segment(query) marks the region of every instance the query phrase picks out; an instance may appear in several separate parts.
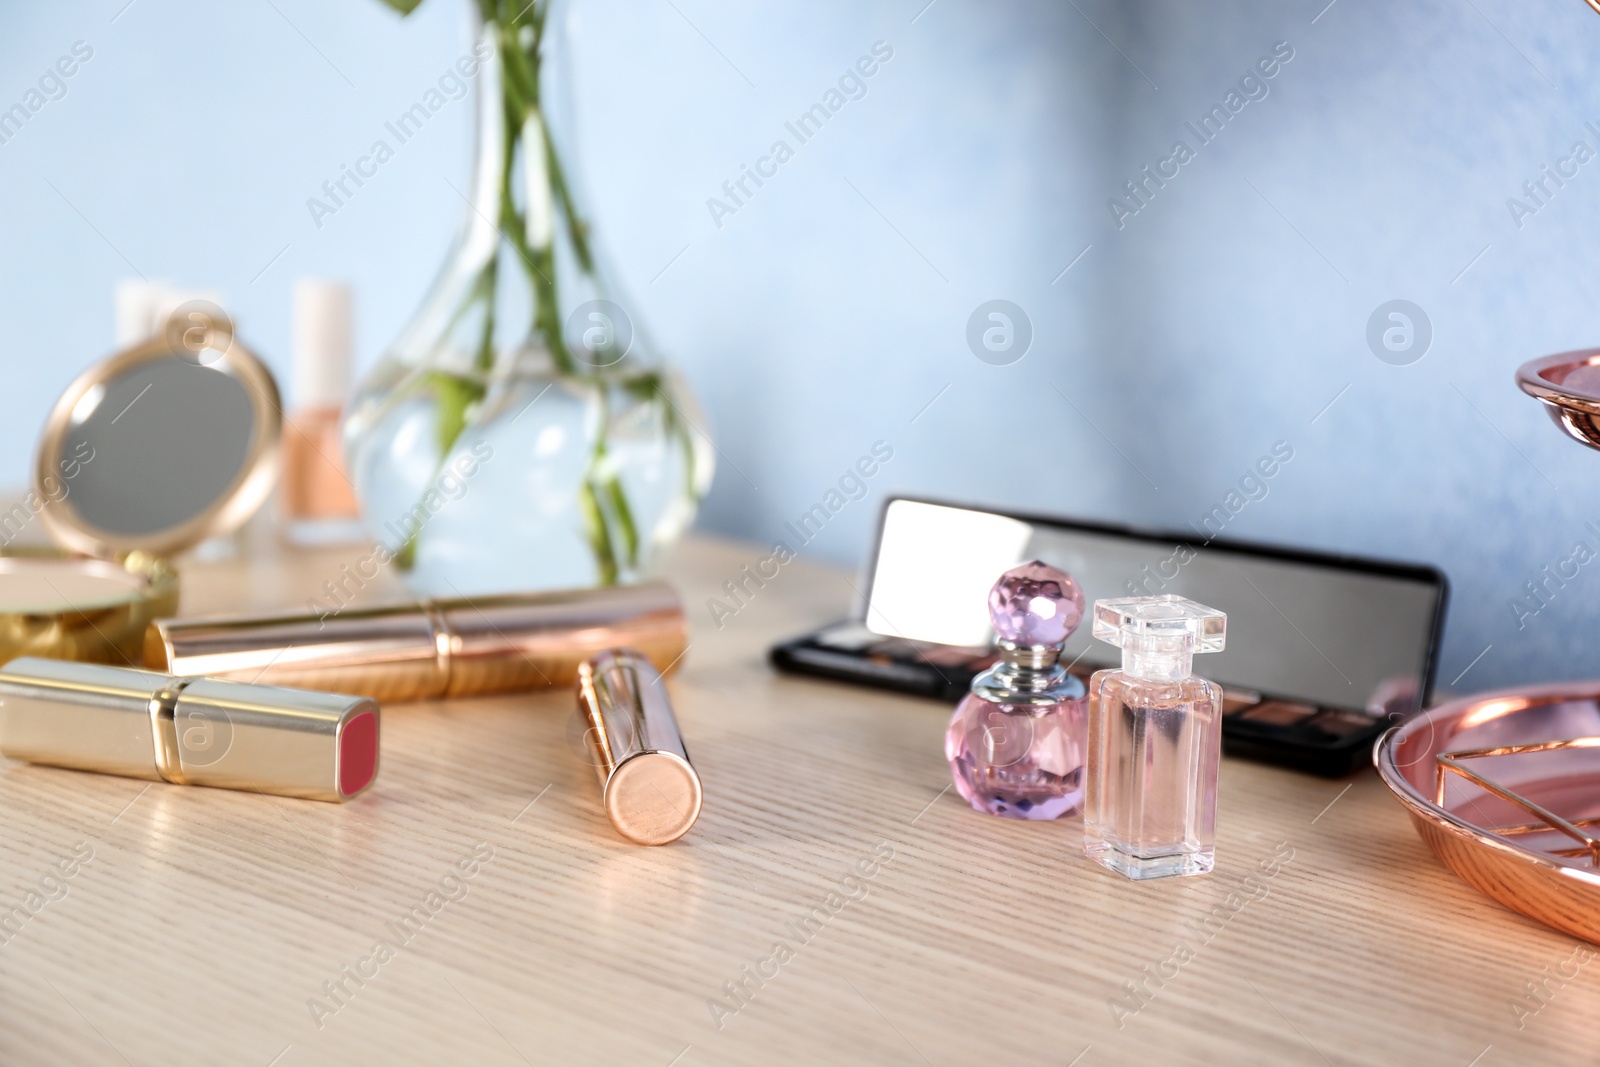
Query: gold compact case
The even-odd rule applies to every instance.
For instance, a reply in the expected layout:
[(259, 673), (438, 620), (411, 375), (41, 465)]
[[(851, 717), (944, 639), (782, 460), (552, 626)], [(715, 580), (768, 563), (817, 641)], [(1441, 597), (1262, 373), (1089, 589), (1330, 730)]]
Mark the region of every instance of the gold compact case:
[(153, 617), (176, 612), (178, 602), (177, 576), (165, 561), (142, 552), (132, 552), (118, 560), (83, 557), (52, 548), (25, 548), (0, 551), (0, 663), (25, 655), (97, 663), (139, 663), (145, 629)]
[(0, 755), (33, 763), (185, 785), (200, 785), (343, 803), (364, 791), (376, 777), (380, 712), (375, 702), (359, 697), (196, 678), (182, 678), (136, 669), (23, 657), (0, 668)]
[(701, 781), (689, 760), (662, 678), (646, 657), (626, 648), (602, 653), (578, 667), (577, 700), (587, 723), (586, 737), (602, 789), (604, 811), (618, 832), (632, 843), (647, 845), (666, 845), (687, 833), (699, 816), (702, 803)]
[[(208, 538), (233, 532), (251, 516), (269, 494), (275, 478), (282, 419), (277, 388), (265, 366), (236, 340), (219, 309), (190, 309), (175, 312), (165, 333), (115, 354), (75, 378), (52, 409), (37, 449), (30, 492), (0, 517), (0, 661), (28, 655), (117, 664), (138, 664), (145, 630), (151, 619), (177, 612), (179, 582), (168, 559)], [(13, 548), (13, 542), (37, 519), (55, 547)]]
[(659, 581), (627, 586), (433, 600), (330, 612), (158, 620), (147, 629), (144, 666), (174, 674), (207, 676), (360, 694), (386, 703), (473, 696), (572, 685), (585, 658), (621, 644), (641, 650), (665, 672), (679, 660), (687, 647), (687, 626), (681, 602), (671, 586)]

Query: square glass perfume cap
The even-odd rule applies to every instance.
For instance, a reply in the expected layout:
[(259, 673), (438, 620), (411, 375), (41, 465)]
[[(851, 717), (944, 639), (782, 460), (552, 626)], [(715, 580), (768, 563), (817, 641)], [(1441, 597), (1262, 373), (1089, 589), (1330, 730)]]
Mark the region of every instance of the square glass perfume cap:
[(1225, 646), (1226, 614), (1186, 598), (1170, 595), (1100, 600), (1094, 604), (1092, 637), (1136, 654), (1185, 656), (1221, 651)]

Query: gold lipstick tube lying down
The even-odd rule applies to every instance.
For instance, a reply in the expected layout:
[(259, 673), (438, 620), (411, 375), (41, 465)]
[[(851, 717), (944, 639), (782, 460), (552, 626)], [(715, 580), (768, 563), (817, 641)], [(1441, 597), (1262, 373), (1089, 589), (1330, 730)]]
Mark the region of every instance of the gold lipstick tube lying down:
[(24, 657), (0, 667), (0, 755), (34, 763), (184, 785), (201, 785), (344, 803), (371, 785), (378, 768), (379, 708), (372, 700), (361, 697), (198, 678), (185, 678), (137, 669)]
[(600, 651), (623, 646), (639, 650), (663, 672), (677, 662), (687, 645), (687, 628), (681, 602), (667, 583), (649, 582), (633, 586), (425, 601), (346, 610), (321, 616), (309, 613), (168, 620), (153, 622), (145, 635), (144, 666), (177, 675), (197, 675), (362, 695), (387, 703), (480, 695), (573, 685), (580, 663)]
[(579, 707), (588, 721), (587, 740), (600, 782), (605, 812), (619, 833), (636, 844), (664, 845), (684, 835), (699, 817), (702, 801), (701, 782), (690, 762), (660, 675), (644, 657), (630, 650), (608, 651), (580, 665), (577, 686)]

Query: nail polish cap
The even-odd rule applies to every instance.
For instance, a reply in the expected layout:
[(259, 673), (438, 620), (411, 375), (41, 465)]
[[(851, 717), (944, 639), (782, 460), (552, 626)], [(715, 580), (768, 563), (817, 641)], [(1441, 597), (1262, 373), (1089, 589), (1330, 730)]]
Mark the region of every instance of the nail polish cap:
[(347, 284), (311, 278), (296, 279), (293, 291), (291, 402), (295, 410), (342, 408), (348, 396), (351, 376), (352, 350), (352, 292)]
[(182, 289), (163, 282), (139, 278), (118, 280), (114, 288), (114, 345), (119, 350), (138, 345), (163, 334), (173, 313), (185, 304), (200, 301), (222, 308), (222, 296), (215, 291)]
[(125, 278), (116, 281), (114, 291), (114, 344), (117, 349), (127, 348), (147, 340), (153, 334), (154, 306), (159, 297), (160, 286), (143, 278)]
[(1189, 676), (1193, 654), (1222, 651), (1225, 646), (1226, 616), (1223, 612), (1175, 595), (1098, 600), (1094, 605), (1092, 634), (1095, 638), (1123, 649), (1123, 670), (1131, 676), (1152, 679), (1174, 680)]

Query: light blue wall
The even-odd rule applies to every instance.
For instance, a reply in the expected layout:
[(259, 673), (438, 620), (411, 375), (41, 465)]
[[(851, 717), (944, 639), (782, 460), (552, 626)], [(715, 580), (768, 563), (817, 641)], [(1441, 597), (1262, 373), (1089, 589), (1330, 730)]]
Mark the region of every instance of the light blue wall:
[[(766, 6), (577, 0), (573, 30), (578, 168), (608, 251), (639, 315), (694, 381), (726, 457), (702, 524), (763, 541), (822, 496), (852, 460), (882, 438), (896, 457), (806, 551), (853, 563), (864, 549), (881, 492), (897, 490), (1167, 527), (1198, 521), (1280, 439), (1296, 456), (1226, 528), (1231, 536), (1438, 562), (1456, 584), (1442, 683), (1491, 646), (1458, 687), (1587, 674), (1600, 636), (1600, 562), (1586, 568), (1520, 631), (1509, 599), (1600, 522), (1600, 460), (1560, 437), (1510, 379), (1523, 358), (1597, 342), (1592, 237), (1600, 220), (1600, 159), (1518, 228), (1505, 200), (1600, 126), (1600, 20), (1579, 0), (1436, 2), (1035, 3), (952, 0)], [(84, 5), (15, 5), (0, 18), (0, 108), (10, 104), (79, 39), (95, 55), (0, 153), (0, 315), (7, 418), (0, 419), (0, 482), (20, 484), (45, 409), (69, 379), (111, 345), (111, 284), (135, 272), (223, 292), (246, 334), (280, 371), (287, 366), (289, 283), (308, 273), (356, 281), (361, 362), (371, 362), (419, 298), (454, 230), (467, 163), (470, 104), (452, 104), (319, 231), (304, 203), (463, 51), (459, 0), (432, 0), (403, 23), (372, 0), (276, 0), (223, 5), (184, 0), (97, 0)], [(895, 51), (868, 87), (736, 214), (714, 223), (705, 202), (880, 39)], [(1295, 50), (1268, 88), (1119, 230), (1106, 201), (1177, 138), (1279, 40)], [(1011, 367), (980, 363), (963, 336), (973, 308), (995, 297), (1021, 304), (1035, 329), (1032, 350)], [(1434, 325), (1432, 349), (1409, 367), (1380, 362), (1364, 340), (1368, 315), (1395, 297), (1419, 303)]]
[[(1448, 685), (1488, 646), (1458, 688), (1600, 674), (1600, 563), (1589, 566), (1521, 629), (1510, 600), (1582, 540), (1599, 550), (1600, 458), (1561, 436), (1511, 379), (1518, 364), (1531, 357), (1600, 343), (1594, 270), (1600, 222), (1600, 158), (1519, 228), (1505, 202), (1580, 139), (1600, 150), (1585, 121), (1600, 123), (1600, 18), (1579, 1), (1384, 3), (1340, 0), (1312, 24), (1326, 0), (1308, 4), (1207, 4), (1142, 8), (1123, 47), (1161, 86), (1158, 93), (1135, 76), (1124, 85), (1135, 99), (1109, 158), (1121, 178), (1149, 160), (1276, 40), (1288, 40), (1297, 53), (1256, 102), (1120, 232), (1104, 226), (1117, 251), (1107, 300), (1117, 384), (1105, 397), (1109, 418), (1131, 426), (1141, 411), (1158, 416), (1127, 448), (1163, 490), (1132, 480), (1120, 504), (1127, 515), (1162, 525), (1197, 519), (1276, 438), (1291, 442), (1297, 456), (1227, 531), (1251, 538), (1436, 562), (1455, 585), (1440, 682)], [(1364, 339), (1367, 318), (1379, 304), (1398, 297), (1421, 305), (1433, 323), (1432, 349), (1412, 366), (1392, 366), (1375, 358)]]

